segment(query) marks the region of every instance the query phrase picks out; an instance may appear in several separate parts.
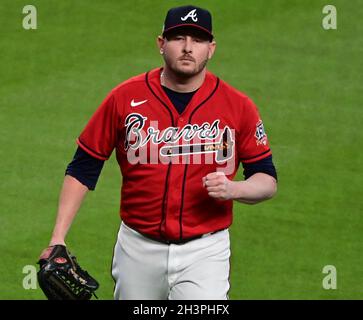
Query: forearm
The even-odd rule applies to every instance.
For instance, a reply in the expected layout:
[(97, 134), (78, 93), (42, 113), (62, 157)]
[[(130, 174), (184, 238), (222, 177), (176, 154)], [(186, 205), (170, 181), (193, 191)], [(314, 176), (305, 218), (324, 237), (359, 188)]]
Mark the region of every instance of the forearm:
[(272, 176), (262, 173), (256, 173), (246, 180), (244, 181), (233, 181), (232, 189), (231, 193), (232, 195), (232, 199), (242, 203), (249, 204), (255, 204), (268, 199), (272, 198), (275, 194), (277, 190), (277, 185), (276, 181)]
[(78, 211), (88, 190), (86, 186), (82, 184), (76, 179), (71, 176), (66, 175), (64, 179), (63, 186), (60, 195), (57, 216), (55, 225), (50, 243), (50, 245), (59, 244), (65, 244), (65, 238), (68, 231), (72, 223), (74, 218)]

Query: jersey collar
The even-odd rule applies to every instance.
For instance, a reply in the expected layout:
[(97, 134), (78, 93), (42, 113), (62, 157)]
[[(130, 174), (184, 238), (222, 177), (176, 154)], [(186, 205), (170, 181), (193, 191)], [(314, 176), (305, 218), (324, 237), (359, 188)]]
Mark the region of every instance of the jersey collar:
[(149, 88), (155, 97), (159, 100), (160, 104), (167, 108), (169, 112), (174, 120), (182, 116), (189, 119), (197, 108), (200, 108), (215, 92), (217, 88), (219, 83), (219, 79), (214, 75), (208, 71), (206, 73), (205, 79), (202, 85), (195, 94), (185, 109), (182, 114), (179, 114), (163, 89), (161, 85), (160, 76), (163, 68), (157, 68), (150, 71), (146, 74), (146, 81)]

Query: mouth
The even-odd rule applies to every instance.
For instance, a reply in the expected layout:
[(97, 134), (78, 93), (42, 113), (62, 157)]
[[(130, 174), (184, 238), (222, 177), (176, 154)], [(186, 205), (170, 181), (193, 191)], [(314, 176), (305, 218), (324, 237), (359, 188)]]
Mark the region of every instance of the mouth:
[(183, 57), (178, 60), (182, 61), (186, 61), (195, 62), (193, 58), (189, 57)]

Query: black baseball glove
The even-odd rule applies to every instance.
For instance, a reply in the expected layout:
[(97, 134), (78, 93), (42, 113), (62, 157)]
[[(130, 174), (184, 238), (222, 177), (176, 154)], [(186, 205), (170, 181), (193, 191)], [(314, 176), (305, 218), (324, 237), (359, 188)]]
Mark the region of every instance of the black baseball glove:
[(44, 250), (39, 259), (40, 270), (38, 272), (38, 280), (40, 287), (49, 300), (89, 300), (95, 293), (99, 286), (98, 282), (79, 266), (76, 260), (76, 257), (71, 254), (64, 245), (54, 245), (56, 246), (51, 246)]

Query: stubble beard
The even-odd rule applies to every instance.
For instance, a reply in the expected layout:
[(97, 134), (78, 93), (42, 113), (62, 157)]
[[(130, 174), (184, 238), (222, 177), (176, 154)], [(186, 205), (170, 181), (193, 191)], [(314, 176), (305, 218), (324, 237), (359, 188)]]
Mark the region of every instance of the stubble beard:
[(186, 80), (195, 76), (199, 74), (203, 71), (207, 64), (209, 59), (207, 57), (198, 64), (194, 69), (190, 70), (188, 70), (178, 67), (176, 62), (174, 63), (165, 55), (164, 54), (164, 59), (165, 63), (169, 70), (173, 72), (174, 73), (176, 77)]

